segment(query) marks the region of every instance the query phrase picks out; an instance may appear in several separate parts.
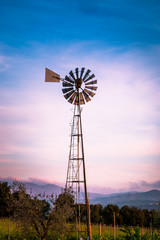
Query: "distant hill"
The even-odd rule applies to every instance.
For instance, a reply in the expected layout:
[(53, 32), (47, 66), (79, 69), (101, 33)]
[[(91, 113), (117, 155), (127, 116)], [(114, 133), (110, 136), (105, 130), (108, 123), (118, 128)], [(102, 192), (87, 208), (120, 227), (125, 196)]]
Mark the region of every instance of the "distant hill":
[(150, 190), (152, 191), (142, 192), (136, 192), (122, 193), (114, 195), (108, 195), (100, 197), (96, 197), (91, 199), (91, 203), (96, 204), (103, 204), (101, 205), (106, 206), (109, 204), (115, 204), (119, 206), (120, 208), (125, 205), (132, 206), (136, 206), (136, 207), (144, 209), (144, 208), (149, 209), (157, 209), (160, 207), (158, 203), (160, 200), (160, 191), (158, 190)]
[[(103, 204), (101, 205), (106, 206), (109, 204), (115, 204), (119, 206), (120, 208), (125, 205), (126, 205), (130, 206), (128, 207), (135, 206), (142, 209), (150, 209), (148, 210), (155, 209), (160, 209), (160, 205), (158, 203), (160, 200), (160, 191), (158, 190), (150, 190), (152, 191), (142, 192), (131, 192), (123, 193), (107, 194), (109, 195), (94, 193), (89, 193), (90, 204)], [(42, 183), (44, 184), (38, 183), (40, 184), (29, 182), (24, 182), (25, 185), (27, 189), (27, 193), (31, 193), (32, 195), (36, 195), (45, 193), (47, 195), (54, 193), (54, 195), (59, 195), (62, 191), (63, 188), (55, 184), (50, 184)], [(4, 179), (0, 177), (0, 181), (5, 181), (11, 184), (16, 179), (7, 178), (9, 179)], [(82, 198), (84, 201), (84, 194), (82, 194)]]

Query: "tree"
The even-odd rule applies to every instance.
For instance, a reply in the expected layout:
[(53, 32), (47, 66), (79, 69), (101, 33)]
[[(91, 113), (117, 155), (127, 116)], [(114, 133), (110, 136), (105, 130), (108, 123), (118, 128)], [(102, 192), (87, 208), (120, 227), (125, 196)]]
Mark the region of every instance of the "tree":
[(127, 205), (123, 206), (120, 210), (121, 221), (121, 225), (131, 226), (131, 211), (130, 207), (129, 207)]
[(143, 226), (144, 224), (144, 214), (142, 210), (137, 208), (138, 207), (131, 207), (131, 220), (130, 225), (133, 226)]
[(73, 193), (71, 190), (72, 189), (67, 189), (65, 188), (62, 192), (56, 199), (54, 203), (54, 204), (56, 208), (73, 207), (74, 202), (74, 198)]
[(11, 197), (11, 189), (7, 182), (0, 182), (0, 217), (9, 217), (10, 213), (10, 206), (9, 208)]
[(96, 205), (91, 204), (90, 209), (91, 207), (91, 222), (94, 223), (100, 223), (102, 220), (102, 210), (103, 208), (101, 204), (94, 204)]
[[(67, 189), (65, 188), (55, 201), (54, 204), (55, 208), (52, 211), (53, 216), (54, 214), (54, 224), (52, 224), (52, 229), (58, 236), (56, 237), (60, 237), (62, 240), (65, 234), (69, 232), (69, 229), (67, 223), (73, 219), (75, 214), (75, 209), (73, 191), (72, 193), (71, 189)], [(70, 231), (72, 230), (71, 228)]]
[(150, 213), (148, 209), (143, 209), (144, 219), (144, 227), (150, 227), (151, 218)]
[[(74, 201), (73, 198), (67, 190), (66, 190), (55, 200), (53, 196), (45, 196), (45, 195), (37, 197), (30, 197), (26, 192), (24, 185), (20, 183), (16, 183), (13, 189), (13, 193), (14, 217), (21, 225), (25, 232), (29, 232), (30, 226), (32, 226), (38, 238), (42, 240), (47, 239), (49, 235), (49, 231), (52, 231), (52, 234), (55, 234), (54, 240), (55, 239), (63, 236), (67, 229), (66, 226), (68, 216), (71, 214), (71, 206)], [(47, 199), (53, 204), (51, 205), (45, 200)]]
[(159, 229), (160, 229), (160, 211), (155, 211), (153, 217), (153, 227)]
[(48, 229), (48, 225), (47, 216), (49, 212), (50, 208), (50, 206), (45, 200), (41, 200), (36, 197), (31, 198), (31, 196), (30, 195), (26, 193), (26, 189), (24, 184), (18, 182), (14, 182), (12, 186), (12, 206), (14, 219), (16, 219), (18, 223), (19, 223), (24, 231), (24, 232), (29, 233), (31, 225), (35, 231), (36, 235), (41, 239), (45, 239), (47, 235)]
[(116, 223), (119, 224), (119, 207), (116, 205), (109, 204), (109, 205), (106, 206), (108, 207), (104, 207), (103, 212), (103, 219), (105, 224), (109, 225), (113, 224), (112, 225), (114, 224), (114, 220), (113, 215), (115, 212)]

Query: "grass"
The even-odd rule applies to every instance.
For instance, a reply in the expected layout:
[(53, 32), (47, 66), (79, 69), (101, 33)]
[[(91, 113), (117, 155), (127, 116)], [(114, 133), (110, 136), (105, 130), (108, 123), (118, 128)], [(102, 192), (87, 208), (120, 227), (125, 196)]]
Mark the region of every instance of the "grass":
[[(17, 222), (11, 220), (9, 219), (3, 218), (1, 219), (0, 220), (0, 240), (9, 240), (7, 239), (14, 240), (39, 240), (35, 236), (33, 229), (28, 233), (28, 232), (26, 233), (22, 231), (21, 225)], [(26, 239), (26, 235), (27, 237), (29, 239)]]
[[(116, 231), (114, 233), (114, 228), (109, 226), (103, 225), (100, 228), (100, 225), (92, 225), (92, 234), (93, 240), (146, 240), (160, 240), (160, 233), (156, 230), (152, 231), (151, 229), (141, 228), (135, 227), (137, 228), (130, 227), (126, 228), (122, 227), (116, 227)], [(33, 229), (30, 229), (30, 232), (24, 232), (21, 227), (18, 223), (9, 219), (0, 219), (0, 240), (9, 240), (8, 236), (10, 236), (10, 240), (37, 240), (40, 238), (37, 238)], [(67, 237), (68, 236), (59, 237), (55, 237), (51, 231), (47, 240), (61, 240), (59, 239), (68, 240), (77, 240), (77, 236), (76, 233), (72, 233)], [(85, 233), (81, 233), (84, 240), (86, 239)], [(86, 227), (82, 224), (82, 230), (84, 231)], [(114, 239), (114, 235), (115, 233), (115, 237)]]

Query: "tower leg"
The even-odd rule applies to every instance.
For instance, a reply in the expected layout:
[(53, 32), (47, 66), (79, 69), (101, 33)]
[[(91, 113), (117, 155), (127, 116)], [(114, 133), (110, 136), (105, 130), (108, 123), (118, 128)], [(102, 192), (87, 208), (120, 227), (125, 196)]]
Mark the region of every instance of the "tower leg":
[(86, 174), (85, 167), (84, 152), (83, 139), (82, 128), (81, 113), (80, 104), (76, 105), (75, 104), (71, 131), (70, 149), (69, 156), (68, 167), (67, 171), (66, 188), (71, 188), (73, 191), (75, 195), (75, 200), (78, 205), (78, 230), (80, 233), (81, 229), (80, 227), (81, 223), (80, 221), (81, 217), (81, 211), (80, 207), (82, 203), (83, 198), (82, 193), (86, 194), (85, 195), (85, 208), (86, 214), (87, 230), (88, 240), (92, 240), (91, 230), (90, 211), (89, 200), (87, 194)]

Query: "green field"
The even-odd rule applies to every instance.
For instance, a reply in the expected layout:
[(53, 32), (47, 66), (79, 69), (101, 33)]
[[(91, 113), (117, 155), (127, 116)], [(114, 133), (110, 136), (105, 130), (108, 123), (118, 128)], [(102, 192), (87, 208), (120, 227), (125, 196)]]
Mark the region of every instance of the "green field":
[[(102, 225), (100, 228), (100, 225), (92, 225), (92, 234), (93, 240), (112, 240), (116, 239), (117, 240), (160, 240), (160, 232), (154, 229), (139, 228), (137, 227), (133, 228), (116, 227), (115, 232), (113, 227), (108, 227), (110, 226)], [(0, 219), (0, 240), (9, 240), (7, 239), (14, 240), (37, 240), (41, 239), (37, 237), (33, 229), (31, 227), (29, 231), (26, 231), (22, 230), (21, 225), (20, 223), (6, 219)], [(72, 233), (65, 235), (59, 234), (53, 231), (51, 233), (51, 230), (46, 240), (74, 240), (78, 239), (76, 233)], [(86, 239), (85, 235), (83, 232), (82, 236), (84, 240)], [(85, 230), (85, 226), (82, 226), (82, 230)]]

